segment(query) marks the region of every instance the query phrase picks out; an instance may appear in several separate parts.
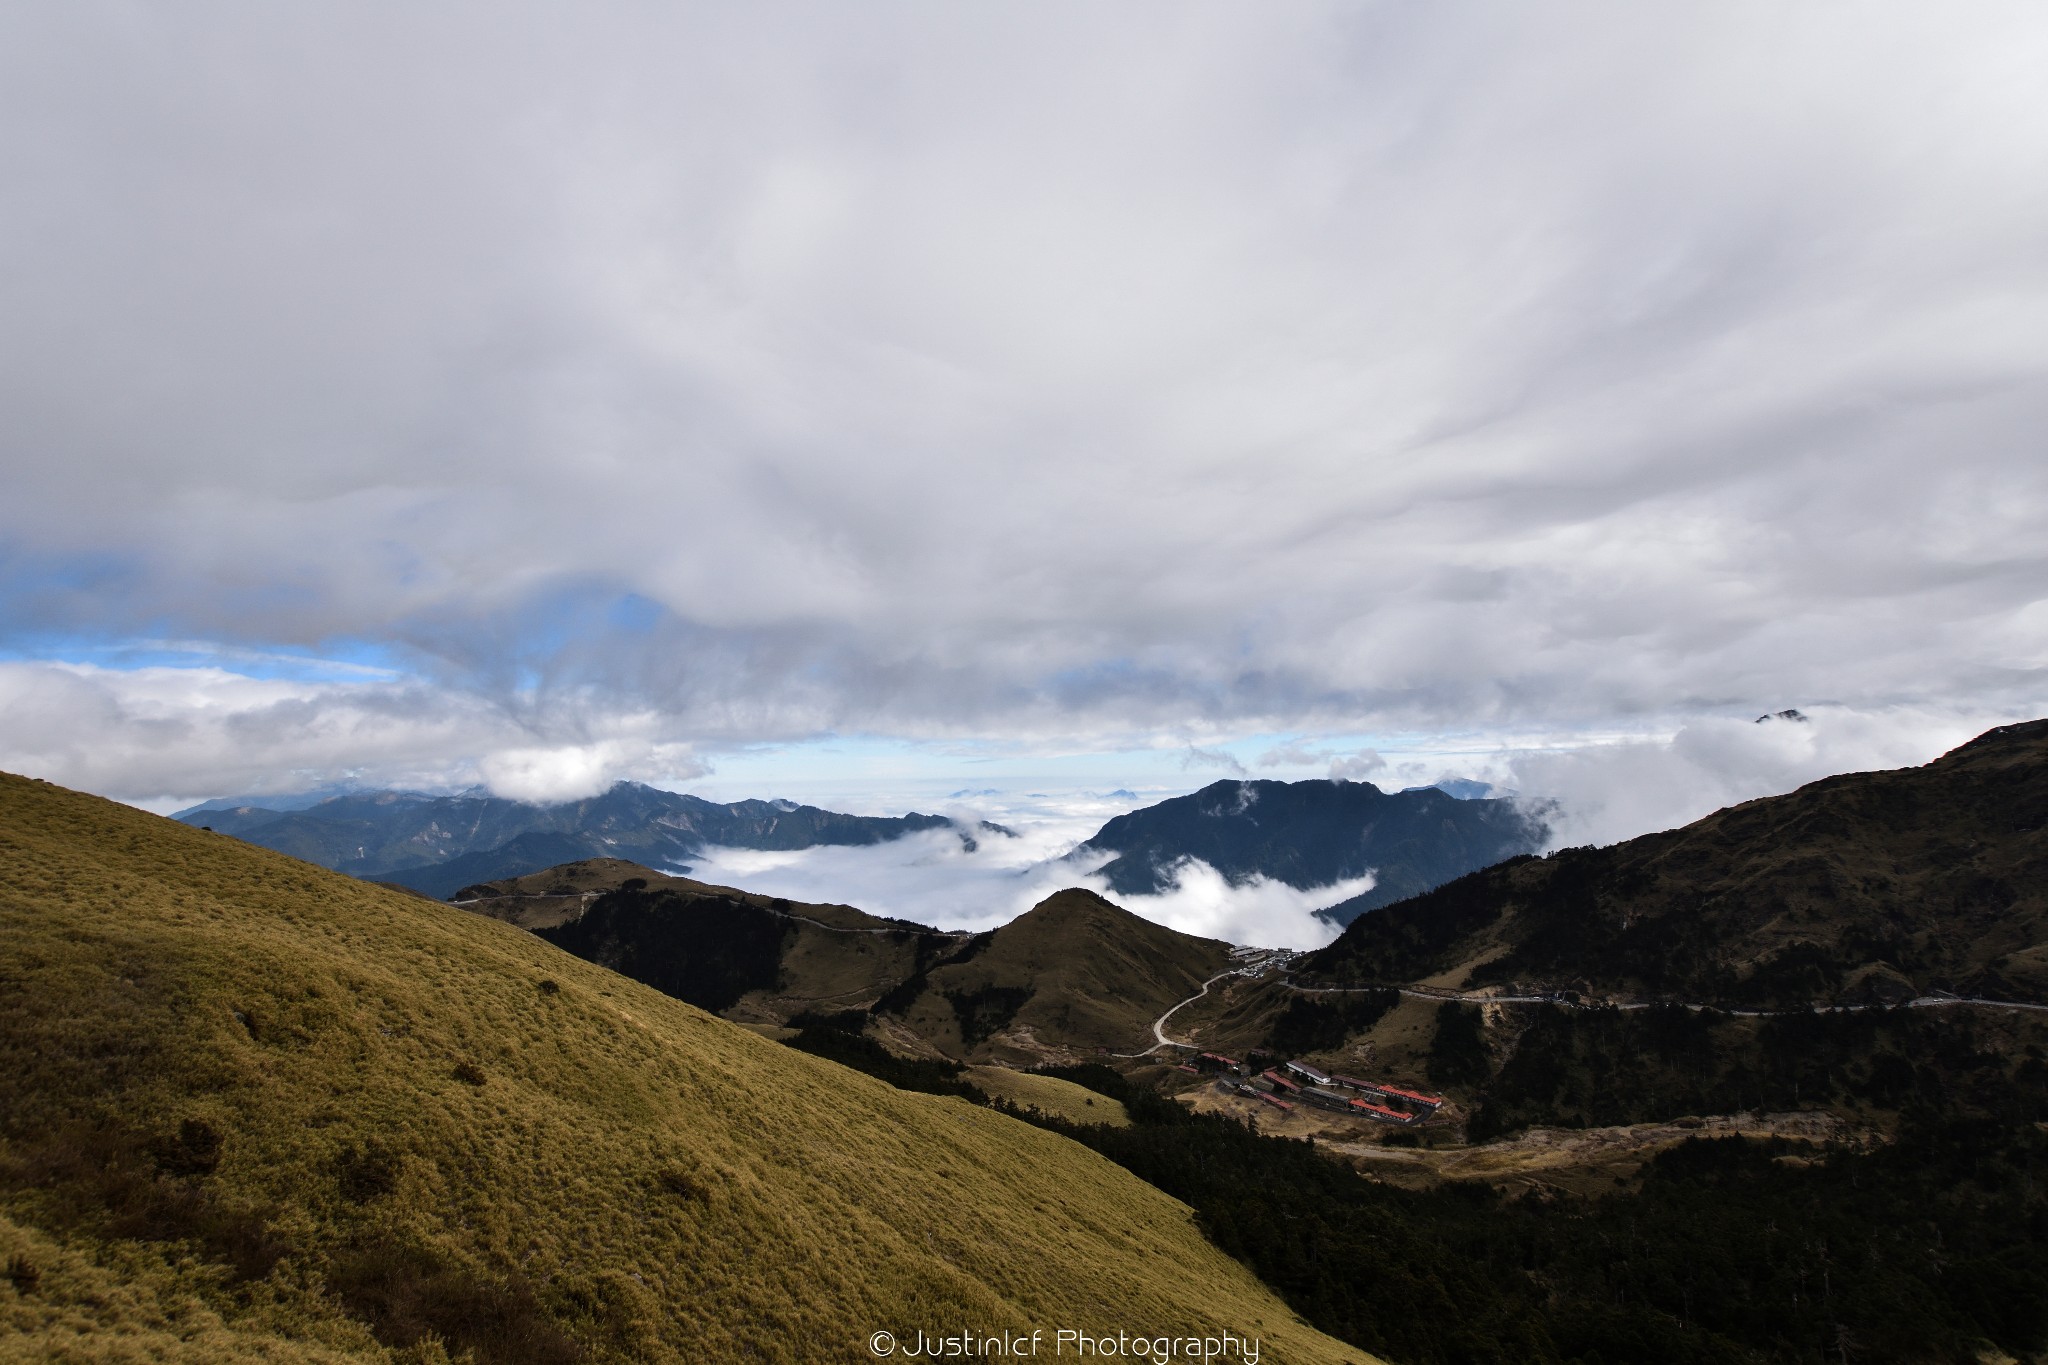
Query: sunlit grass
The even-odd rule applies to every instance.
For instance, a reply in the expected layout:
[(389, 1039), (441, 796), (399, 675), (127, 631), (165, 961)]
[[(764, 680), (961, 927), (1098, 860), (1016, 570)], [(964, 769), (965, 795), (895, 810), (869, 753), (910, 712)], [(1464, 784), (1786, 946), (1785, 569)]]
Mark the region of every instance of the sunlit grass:
[(1225, 1331), (1263, 1335), (1270, 1360), (1356, 1360), (1359, 1353), (1307, 1330), (1245, 1271), (1202, 1241), (1184, 1207), (1071, 1142), (960, 1101), (905, 1093), (777, 1044), (553, 949), (523, 930), (340, 877), (260, 849), (47, 785), (0, 776), (0, 1271), (15, 1258), (32, 1273), (0, 1278), (0, 1328), (45, 1359), (371, 1359), (406, 1341), (431, 1358), (445, 1342), (496, 1359), (863, 1361), (874, 1329)]
[(969, 1067), (961, 1077), (990, 1096), (1072, 1123), (1101, 1124), (1118, 1127), (1129, 1126), (1131, 1120), (1121, 1102), (1065, 1079), (992, 1066)]

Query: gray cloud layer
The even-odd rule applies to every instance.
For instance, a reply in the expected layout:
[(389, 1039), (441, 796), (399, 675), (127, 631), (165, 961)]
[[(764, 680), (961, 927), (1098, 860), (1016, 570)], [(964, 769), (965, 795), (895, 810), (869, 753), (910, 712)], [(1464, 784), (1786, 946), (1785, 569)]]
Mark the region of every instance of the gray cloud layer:
[[(566, 744), (623, 774), (642, 746), (864, 732), (1053, 738), (1489, 727), (1560, 731), (1816, 701), (2025, 712), (2048, 700), (2048, 178), (2048, 21), (2036, 5), (1189, 6), (43, 6), (0, 16), (0, 405), (0, 628), (19, 653), (62, 656), (62, 638), (157, 633), (318, 650), (353, 641), (399, 663), (419, 755), (518, 773), (521, 753)], [(365, 693), (317, 690), (299, 703), (354, 735)], [(213, 739), (253, 770), (268, 744), (216, 727)]]

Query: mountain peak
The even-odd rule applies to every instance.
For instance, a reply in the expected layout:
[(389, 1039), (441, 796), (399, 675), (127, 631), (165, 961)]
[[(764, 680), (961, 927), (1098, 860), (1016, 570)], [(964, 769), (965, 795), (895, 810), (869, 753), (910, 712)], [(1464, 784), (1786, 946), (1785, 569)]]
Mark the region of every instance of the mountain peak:
[(1128, 895), (1160, 894), (1176, 884), (1177, 870), (1188, 858), (1204, 862), (1236, 885), (1262, 876), (1305, 891), (1372, 874), (1373, 889), (1322, 913), (1342, 925), (1374, 907), (1410, 896), (1477, 869), (1541, 847), (1548, 830), (1509, 802), (1495, 799), (1454, 800), (1436, 788), (1389, 795), (1373, 784), (1316, 779), (1294, 782), (1259, 779), (1225, 779), (1195, 792), (1111, 819), (1082, 847), (1117, 854), (1099, 869), (1112, 892)]

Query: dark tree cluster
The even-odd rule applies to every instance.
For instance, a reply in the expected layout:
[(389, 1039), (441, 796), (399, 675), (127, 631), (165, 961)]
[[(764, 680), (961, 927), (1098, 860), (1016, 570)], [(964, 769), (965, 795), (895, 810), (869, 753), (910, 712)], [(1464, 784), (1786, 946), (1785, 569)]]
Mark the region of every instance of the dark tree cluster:
[(1637, 1191), (1596, 1198), (1501, 1198), (1484, 1185), (1456, 1182), (1422, 1193), (1374, 1183), (1300, 1142), (1263, 1136), (1224, 1116), (1200, 1116), (1098, 1064), (1047, 1071), (1124, 1102), (1133, 1127), (1074, 1126), (1034, 1113), (1007, 1111), (1085, 1144), (1196, 1210), (1208, 1238), (1250, 1268), (1316, 1327), (1370, 1351), (1414, 1365), (1631, 1365), (1652, 1360), (1680, 1365), (1833, 1365), (1974, 1364), (1988, 1346), (2022, 1357), (2048, 1348), (2048, 1133), (2018, 1116), (1957, 1118), (1931, 1108), (1916, 1110), (1897, 1143), (1868, 1151), (1736, 1138), (1690, 1140), (1653, 1161)]
[(2017, 1121), (2048, 1118), (2048, 1063), (1985, 1034), (1985, 1022), (1961, 1012), (1901, 1009), (1834, 1013), (1804, 1012), (1757, 1020), (1669, 1007), (1639, 1010), (1539, 1008), (1519, 1017), (1523, 1026), (1496, 1073), (1487, 1060), (1475, 1008), (1445, 1005), (1439, 1012), (1429, 1074), (1439, 1084), (1467, 1087), (1479, 1097), (1467, 1132), (1482, 1141), (1531, 1126), (1584, 1127), (1655, 1121), (1677, 1115), (1862, 1106), (1934, 1120), (1944, 1116), (2000, 1117)]
[(1401, 998), (1393, 988), (1317, 995), (1297, 994), (1276, 1018), (1266, 1037), (1266, 1046), (1277, 1053), (1290, 1057), (1342, 1048), (1348, 1039), (1372, 1028)]

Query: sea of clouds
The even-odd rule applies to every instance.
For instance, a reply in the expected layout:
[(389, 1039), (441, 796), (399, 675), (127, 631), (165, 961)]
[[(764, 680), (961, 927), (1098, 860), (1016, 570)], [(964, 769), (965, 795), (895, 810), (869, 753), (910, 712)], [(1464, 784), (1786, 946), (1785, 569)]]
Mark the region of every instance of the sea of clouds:
[[(1194, 934), (1268, 946), (1314, 949), (1332, 940), (1338, 931), (1314, 912), (1371, 889), (1371, 876), (1303, 890), (1263, 876), (1235, 884), (1208, 864), (1191, 858), (1176, 868), (1177, 884), (1163, 895), (1129, 896), (1112, 893), (1098, 870), (1113, 855), (1081, 846), (1108, 818), (1151, 801), (1125, 792), (1008, 797), (989, 791), (947, 811), (966, 830), (987, 818), (1014, 830), (1015, 838), (980, 832), (971, 851), (954, 831), (934, 830), (878, 846), (773, 852), (712, 848), (694, 864), (697, 878), (801, 900), (838, 902), (946, 928), (979, 930), (1001, 925), (1064, 886), (1088, 888), (1155, 922)], [(1821, 705), (1792, 716), (1721, 716), (1692, 720), (1670, 733), (1573, 746), (1507, 751), (1455, 767), (1411, 760), (1377, 765), (1393, 776), (1424, 782), (1459, 777), (1484, 781), (1549, 825), (1547, 848), (1605, 844), (1689, 823), (1729, 804), (1786, 793), (1830, 775), (1924, 764), (2007, 717), (1959, 715), (1948, 709), (1896, 709), (1881, 714)], [(1350, 754), (1330, 757), (1334, 777), (1357, 759)]]
[[(694, 878), (799, 900), (853, 904), (868, 911), (952, 929), (983, 930), (1006, 923), (1060, 889), (1077, 886), (1101, 894), (1146, 919), (1192, 934), (1239, 943), (1305, 948), (1327, 944), (1338, 931), (1312, 912), (1369, 889), (1370, 876), (1304, 891), (1261, 876), (1236, 885), (1198, 859), (1175, 868), (1177, 884), (1164, 894), (1135, 896), (1112, 893), (1098, 870), (1113, 854), (1080, 847), (1110, 817), (1139, 804), (1136, 797), (1079, 792), (1018, 797), (985, 796), (973, 807), (949, 809), (955, 827), (923, 831), (889, 843), (860, 847), (827, 847), (789, 852), (711, 848), (692, 863)], [(983, 819), (1003, 824), (1011, 837), (978, 828)], [(972, 834), (972, 850), (958, 831)]]

